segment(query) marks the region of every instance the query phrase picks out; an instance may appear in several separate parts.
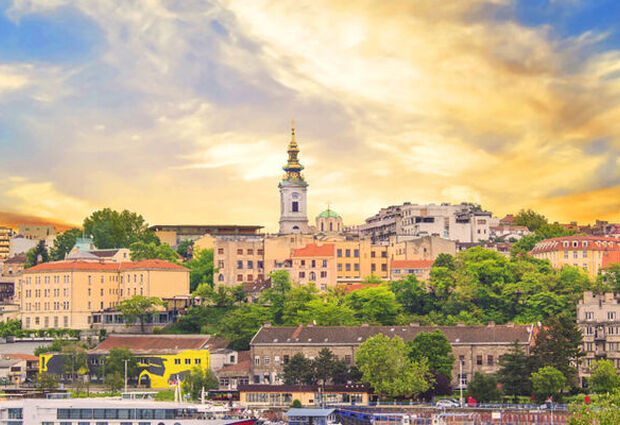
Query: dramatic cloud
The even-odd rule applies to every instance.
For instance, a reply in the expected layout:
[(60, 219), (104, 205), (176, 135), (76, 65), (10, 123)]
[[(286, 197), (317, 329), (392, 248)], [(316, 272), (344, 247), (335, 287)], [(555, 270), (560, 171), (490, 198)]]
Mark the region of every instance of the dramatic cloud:
[[(11, 31), (14, 49), (0, 48), (0, 193), (0, 209), (77, 221), (91, 209), (107, 206), (138, 210), (151, 222), (257, 223), (275, 229), (279, 211), (277, 185), (286, 157), (289, 120), (294, 117), (309, 189), (310, 214), (318, 213), (328, 201), (350, 223), (359, 222), (383, 206), (403, 202), (476, 201), (500, 214), (531, 206), (558, 220), (619, 219), (620, 166), (620, 53), (604, 44), (610, 35), (605, 27), (562, 33), (551, 23), (534, 25), (521, 19), (519, 1), (489, 0), (439, 2), (432, 0), (353, 0), (333, 2), (325, 0), (256, 0), (186, 1), (174, 4), (160, 0), (117, 2), (18, 0), (5, 10), (0, 30)], [(38, 40), (32, 24), (50, 27), (53, 40)], [(30, 47), (33, 40), (50, 45), (45, 52)], [(581, 5), (561, 4), (563, 14)], [(23, 181), (10, 180), (9, 176), (25, 176)]]

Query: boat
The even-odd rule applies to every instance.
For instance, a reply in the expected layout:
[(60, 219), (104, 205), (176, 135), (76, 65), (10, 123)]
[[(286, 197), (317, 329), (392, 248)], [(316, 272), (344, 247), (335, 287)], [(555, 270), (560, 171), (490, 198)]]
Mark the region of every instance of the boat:
[(225, 412), (210, 405), (204, 405), (187, 403), (159, 402), (147, 400), (123, 400), (107, 398), (86, 398), (84, 399), (27, 399), (8, 401), (0, 403), (0, 424), (21, 425), (43, 425), (60, 423), (64, 425), (256, 425), (257, 419), (249, 417), (227, 417)]

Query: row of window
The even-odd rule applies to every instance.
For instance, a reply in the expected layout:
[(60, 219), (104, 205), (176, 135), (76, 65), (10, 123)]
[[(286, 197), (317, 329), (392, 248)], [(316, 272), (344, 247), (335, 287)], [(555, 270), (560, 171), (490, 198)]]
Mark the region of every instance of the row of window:
[[(607, 312), (607, 320), (616, 320), (617, 318), (617, 313), (615, 312)], [(588, 320), (593, 320), (594, 318), (594, 313), (590, 311), (586, 312), (585, 313), (585, 319)]]
[[(344, 257), (351, 257), (351, 249), (345, 249), (344, 252)], [(353, 252), (353, 257), (355, 258), (359, 258), (359, 249), (354, 249)], [(343, 255), (343, 249), (337, 249), (337, 257), (342, 257)]]
[[(124, 275), (109, 275), (109, 281), (114, 281), (122, 283), (124, 282)], [(133, 274), (133, 282), (136, 283), (138, 282), (138, 275), (140, 283), (144, 282), (144, 274)], [(92, 284), (95, 279), (92, 275), (88, 275), (88, 284)], [(132, 279), (132, 275), (127, 273), (126, 283), (131, 283)], [(100, 278), (100, 283), (104, 283), (106, 277), (102, 275)]]
[[(281, 360), (279, 356), (277, 355), (273, 357), (274, 364), (279, 365), (282, 359), (282, 364), (285, 365), (289, 364), (290, 359), (289, 355), (283, 355)], [(263, 356), (263, 365), (268, 366), (271, 362), (271, 356)], [(261, 356), (254, 356), (254, 365), (260, 366), (261, 362)], [(345, 355), (344, 358), (346, 364), (352, 364), (352, 355)], [(335, 360), (338, 360), (338, 356), (334, 355)], [(314, 359), (313, 357), (309, 357), (310, 361)]]
[[(316, 268), (318, 263), (317, 260), (309, 260), (308, 265), (312, 268)], [(328, 260), (324, 259), (320, 262), (322, 268), (326, 268), (328, 265)], [(306, 266), (306, 260), (298, 260), (299, 262), (298, 261), (299, 266), (304, 267)]]
[[(62, 276), (63, 283), (70, 283), (70, 275), (65, 275), (61, 276), (44, 276), (43, 283), (47, 284), (51, 283), (53, 277), (53, 282), (56, 283), (60, 283), (61, 278)], [(33, 277), (29, 276), (24, 279), (25, 284), (31, 284), (32, 282), (32, 278)], [(34, 283), (37, 284), (41, 284), (41, 276), (35, 276)]]
[[(61, 302), (54, 301), (53, 303), (47, 302), (43, 302), (43, 311), (48, 311), (52, 310), (56, 311), (63, 310), (70, 310), (70, 305), (69, 301), (65, 301)], [(41, 311), (41, 302), (36, 302), (34, 303), (25, 303), (24, 308), (25, 311)], [(62, 309), (61, 307), (62, 304)]]
[[(247, 269), (254, 269), (254, 263), (251, 259), (246, 262)], [(238, 260), (240, 261), (237, 261), (237, 269), (243, 269), (244, 267), (244, 263), (242, 260)], [(263, 261), (258, 261), (257, 260), (256, 265), (258, 269), (263, 269)], [(223, 270), (224, 266), (224, 261), (220, 260), (218, 262), (218, 268)]]
[(620, 335), (620, 328), (616, 326), (609, 326), (595, 330), (595, 328), (591, 326), (589, 326), (585, 328), (585, 334), (588, 336), (594, 335), (598, 337), (606, 336), (605, 335), (605, 331), (607, 335)]
[[(184, 360), (184, 364), (187, 365), (191, 365), (192, 362), (190, 361), (193, 359), (187, 358), (185, 359)], [(174, 359), (174, 364), (177, 365), (181, 365), (181, 359), (177, 358)], [(194, 364), (198, 365), (201, 364), (201, 359), (199, 358), (195, 358), (194, 360)]]
[[(45, 329), (50, 327), (50, 316), (45, 316), (43, 321)], [(54, 315), (53, 320), (53, 327), (58, 329), (59, 325), (59, 317)], [(69, 327), (69, 317), (64, 315), (63, 320), (63, 327), (65, 328)], [(31, 318), (26, 316), (25, 321), (25, 328), (28, 329), (31, 327)], [(39, 326), (41, 323), (40, 319), (37, 315), (34, 319), (35, 326)]]
[[(244, 275), (238, 273), (237, 277), (237, 281), (239, 282), (243, 282), (244, 280)], [(250, 273), (247, 277), (246, 281), (251, 282), (254, 280), (254, 276)], [(218, 281), (224, 281), (224, 277), (221, 273), (218, 277)], [(263, 274), (258, 274), (257, 276), (257, 280), (262, 280), (263, 278)]]
[[(316, 280), (316, 274), (313, 270), (312, 272), (309, 272), (308, 277), (310, 281), (312, 281)], [(325, 279), (328, 277), (327, 271), (320, 271), (320, 278)], [(299, 274), (299, 279), (305, 279), (306, 275), (306, 271), (300, 271)]]
[(191, 417), (193, 412), (183, 409), (83, 409), (74, 408), (70, 409), (57, 409), (57, 419), (171, 419)]
[[(254, 250), (255, 249), (249, 248), (245, 250), (245, 255), (254, 255)], [(256, 255), (260, 256), (264, 255), (264, 250), (262, 249), (256, 249)], [(238, 249), (237, 250), (237, 255), (244, 255), (244, 250), (240, 248)], [(224, 248), (218, 248), (218, 255), (223, 255), (224, 253)]]

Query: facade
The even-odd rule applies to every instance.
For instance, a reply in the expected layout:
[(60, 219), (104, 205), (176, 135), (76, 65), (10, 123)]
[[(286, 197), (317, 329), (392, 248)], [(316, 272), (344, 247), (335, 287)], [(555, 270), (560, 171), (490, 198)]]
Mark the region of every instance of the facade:
[(548, 239), (538, 242), (530, 253), (534, 258), (549, 260), (553, 267), (560, 268), (566, 265), (574, 266), (583, 268), (590, 278), (594, 279), (602, 269), (614, 263), (620, 262), (620, 240), (606, 237), (586, 236), (573, 235), (575, 236), (570, 236)]
[(419, 280), (426, 280), (430, 278), (430, 271), (434, 261), (426, 260), (394, 260), (391, 265), (391, 280), (397, 280), (413, 274)]
[(263, 226), (245, 225), (154, 225), (149, 227), (158, 237), (160, 241), (169, 245), (175, 247), (181, 242), (188, 240), (196, 241), (206, 235), (253, 235), (257, 234)]
[(12, 238), (10, 242), (9, 253), (9, 257), (13, 257), (20, 254), (25, 254), (29, 250), (33, 248), (38, 244), (38, 240), (26, 238), (20, 235), (17, 235)]
[(23, 237), (28, 239), (39, 240), (45, 240), (56, 235), (56, 227), (52, 225), (38, 225), (25, 224), (21, 225), (18, 225), (18, 229), (17, 234)]
[(8, 259), (10, 252), (10, 244), (12, 233), (12, 229), (7, 227), (0, 227), (0, 260)]
[(611, 360), (619, 371), (620, 369), (620, 299), (612, 293), (596, 295), (588, 291), (584, 295), (577, 306), (577, 325), (582, 331), (584, 343), (583, 350), (585, 354), (578, 368), (578, 375), (582, 386), (587, 386), (587, 379), (590, 375), (593, 362), (603, 359)]
[(172, 298), (189, 294), (189, 270), (179, 265), (160, 260), (147, 260), (135, 262), (109, 263), (78, 261), (44, 263), (25, 270), (18, 280), (15, 301), (20, 304), (22, 326), (26, 329), (60, 328), (89, 329), (92, 325), (92, 313), (117, 306), (121, 300), (129, 298), (134, 295), (143, 295), (147, 297)]
[(318, 406), (322, 403), (344, 403), (367, 404), (370, 399), (369, 394), (370, 390), (368, 386), (363, 384), (335, 385), (327, 385), (322, 388), (318, 385), (278, 385), (251, 384), (239, 386), (240, 403), (251, 408), (285, 408), (290, 406), (294, 400), (299, 400), (303, 406)]
[(334, 286), (336, 282), (336, 265), (334, 256), (335, 250), (333, 242), (323, 244), (310, 244), (303, 248), (293, 250), (291, 263), (290, 276), (299, 284), (305, 285), (311, 282), (315, 283), (319, 289), (325, 291), (330, 286)]
[[(139, 375), (138, 382), (145, 387), (167, 389), (172, 381), (182, 379), (192, 368), (197, 367), (205, 369), (210, 368), (210, 345), (212, 338), (208, 335), (111, 335), (93, 349), (88, 351), (88, 363), (91, 370), (92, 380), (98, 382), (103, 380), (105, 371), (105, 358), (113, 348), (128, 348), (138, 360)], [(64, 357), (58, 353), (47, 353), (39, 356), (40, 363), (39, 372), (46, 372), (60, 375), (64, 375)]]
[(523, 226), (505, 225), (501, 225), (497, 226), (490, 226), (490, 234), (491, 238), (505, 240), (509, 241), (512, 240), (516, 241), (520, 239), (524, 236), (531, 234), (527, 227)]
[(15, 277), (0, 276), (0, 305), (11, 301), (14, 297)]
[(478, 242), (490, 239), (490, 227), (499, 224), (499, 219), (495, 217), (489, 212), (480, 210), (478, 206), (463, 203), (457, 205), (447, 204), (435, 205), (437, 204), (418, 205), (407, 202), (401, 205), (381, 209), (378, 213), (367, 219), (360, 229), (361, 235), (371, 239), (375, 242), (387, 241), (393, 236), (434, 236), (460, 242)]
[[(250, 343), (251, 367), (251, 384), (282, 384), (280, 377), (283, 368), (295, 354), (301, 353), (310, 358), (315, 358), (324, 347), (330, 349), (337, 358), (344, 359), (347, 364), (354, 364), (355, 354), (360, 345), (370, 337), (380, 334), (388, 336), (399, 336), (405, 341), (410, 341), (420, 332), (429, 332), (437, 329), (444, 333), (450, 342), (456, 359), (453, 370), (453, 385), (458, 386), (460, 382), (464, 387), (476, 371), (487, 374), (495, 373), (499, 370), (498, 359), (511, 349), (512, 344), (517, 340), (528, 353), (533, 340), (534, 325), (521, 325), (455, 326), (425, 327), (413, 324), (408, 326), (361, 326), (323, 327), (311, 326), (285, 327), (275, 327), (265, 325), (259, 330)], [(463, 364), (463, 375), (459, 376), (459, 361)]]
[(320, 213), (316, 218), (316, 231), (320, 233), (329, 234), (336, 234), (343, 233), (344, 229), (342, 217), (328, 206), (327, 210)]
[(293, 126), (292, 130), (291, 139), (288, 148), (288, 159), (287, 164), (283, 167), (285, 174), (278, 186), (280, 193), (280, 209), (279, 234), (304, 233), (311, 233), (311, 229), (308, 225), (307, 212), (307, 184), (301, 172), (304, 168), (300, 163), (298, 158), (299, 148), (295, 139), (295, 130)]
[(2, 354), (0, 357), (0, 377), (10, 381), (17, 386), (27, 382), (35, 382), (37, 371), (38, 373), (38, 357), (33, 355), (25, 354)]

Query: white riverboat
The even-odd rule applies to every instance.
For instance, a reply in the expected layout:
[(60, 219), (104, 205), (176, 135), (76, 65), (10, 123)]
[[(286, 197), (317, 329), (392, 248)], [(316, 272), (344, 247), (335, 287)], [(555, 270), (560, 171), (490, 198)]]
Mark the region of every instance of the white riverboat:
[(227, 418), (221, 410), (213, 406), (196, 404), (164, 402), (158, 402), (146, 400), (126, 400), (99, 398), (89, 399), (28, 399), (0, 402), (0, 425), (255, 425), (256, 418)]

